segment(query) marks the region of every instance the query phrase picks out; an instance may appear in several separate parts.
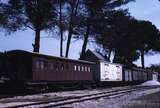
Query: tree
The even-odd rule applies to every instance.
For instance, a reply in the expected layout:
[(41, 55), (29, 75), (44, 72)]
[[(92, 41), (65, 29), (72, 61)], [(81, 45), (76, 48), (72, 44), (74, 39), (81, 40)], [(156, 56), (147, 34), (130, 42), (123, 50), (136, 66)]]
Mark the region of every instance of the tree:
[(126, 64), (132, 64), (132, 61), (137, 60), (140, 54), (141, 56), (142, 67), (144, 68), (144, 54), (148, 53), (148, 51), (153, 50), (154, 50), (157, 44), (155, 45), (159, 39), (159, 31), (151, 22), (147, 21), (140, 21), (135, 19), (128, 14), (124, 11), (118, 11), (120, 12), (115, 12), (110, 18), (110, 26), (107, 26), (103, 28), (106, 29), (101, 31), (101, 35), (97, 38), (96, 38), (98, 43), (102, 44), (105, 49), (109, 50), (109, 52), (111, 52), (110, 50), (113, 50), (115, 54), (114, 58), (114, 62), (115, 62)]
[(88, 40), (89, 36), (89, 35), (93, 35), (97, 33), (94, 31), (98, 31), (95, 29), (98, 29), (99, 26), (105, 26), (109, 24), (105, 23), (106, 19), (106, 17), (108, 17), (110, 12), (113, 12), (110, 10), (114, 10), (115, 8), (128, 3), (129, 2), (134, 0), (128, 0), (124, 1), (120, 0), (107, 0), (109, 1), (105, 0), (94, 1), (92, 0), (84, 0), (84, 2), (86, 9), (87, 14), (86, 19), (87, 19), (85, 23), (86, 23), (85, 25), (86, 31), (83, 37), (84, 37), (84, 41), (82, 47), (81, 56), (80, 54), (80, 59), (83, 59), (83, 57), (85, 53)]
[(10, 0), (6, 3), (1, 3), (3, 6), (2, 10), (2, 14), (6, 16), (5, 18), (7, 21), (7, 23), (3, 24), (1, 21), (0, 23), (4, 25), (2, 27), (6, 29), (6, 30), (10, 32), (14, 32), (18, 30), (25, 30), (22, 28), (27, 28), (27, 27), (35, 31), (35, 42), (33, 45), (33, 51), (35, 52), (39, 52), (40, 46), (40, 34), (42, 30), (46, 30), (54, 26), (56, 22), (56, 15), (55, 6), (56, 2), (53, 0)]
[(153, 69), (157, 71), (160, 72), (160, 64), (155, 64), (154, 66), (153, 64), (148, 68)]
[(66, 29), (66, 20), (65, 22), (66, 18), (65, 12), (66, 8), (65, 9), (66, 1), (64, 0), (58, 0), (58, 7), (57, 5), (58, 17), (59, 17), (58, 20), (58, 24), (57, 25), (59, 29), (60, 35), (60, 57), (63, 57), (63, 42), (64, 38), (63, 33)]
[(59, 15), (60, 19), (59, 17), (60, 29), (61, 40), (60, 43), (60, 55), (62, 58), (63, 54), (63, 35), (62, 22), (62, 1), (61, 0), (59, 1), (60, 3), (59, 2), (60, 8), (59, 6), (60, 10), (59, 14), (61, 15)]
[[(66, 49), (66, 53), (65, 57), (68, 57), (69, 49), (71, 41), (72, 36), (75, 35), (79, 35), (80, 38), (85, 40), (82, 47), (81, 56), (82, 57), (86, 49), (87, 41), (88, 43), (88, 38), (92, 33), (92, 29), (93, 29), (92, 25), (93, 21), (95, 21), (101, 14), (99, 13), (103, 13), (107, 11), (107, 10), (114, 9), (116, 7), (120, 6), (134, 0), (127, 0), (123, 1), (119, 0), (97, 0), (99, 1), (91, 0), (69, 0), (69, 4), (70, 8), (69, 9), (69, 15), (70, 21), (69, 19), (68, 37)], [(83, 33), (83, 37), (81, 37), (82, 35)], [(78, 32), (80, 31), (81, 33)]]
[(159, 40), (159, 30), (156, 28), (157, 27), (150, 22), (148, 21), (143, 21), (139, 20), (141, 21), (137, 21), (137, 23), (135, 23), (134, 30), (136, 31), (132, 31), (135, 33), (135, 37), (137, 37), (136, 44), (137, 50), (140, 52), (141, 56), (141, 61), (143, 69), (145, 67), (144, 64), (144, 55), (148, 53), (150, 50), (154, 50), (156, 46), (154, 45), (158, 42), (156, 41)]
[[(131, 34), (131, 30), (130, 28), (135, 19), (128, 14), (127, 10), (118, 10), (120, 11), (115, 10), (117, 11), (112, 11), (109, 13), (108, 11), (108, 15), (106, 20), (104, 21), (103, 22), (104, 25), (102, 26), (97, 26), (98, 34), (99, 32), (98, 36), (95, 37), (98, 44), (102, 46), (106, 53), (108, 53), (108, 58), (110, 61), (111, 52), (114, 52), (114, 59), (113, 61), (117, 63), (120, 63), (128, 65), (132, 65), (132, 61), (136, 60), (138, 57), (138, 55), (136, 51), (136, 47), (132, 44), (134, 40), (134, 36), (132, 35)], [(99, 21), (98, 23), (100, 23)]]
[(71, 40), (73, 33), (73, 28), (75, 27), (75, 23), (76, 21), (78, 8), (79, 4), (79, 0), (68, 0), (69, 7), (68, 8), (69, 12), (68, 10), (69, 17), (68, 24), (69, 28), (68, 26), (68, 37), (67, 41), (66, 50), (65, 56), (67, 59), (68, 55), (70, 46)]

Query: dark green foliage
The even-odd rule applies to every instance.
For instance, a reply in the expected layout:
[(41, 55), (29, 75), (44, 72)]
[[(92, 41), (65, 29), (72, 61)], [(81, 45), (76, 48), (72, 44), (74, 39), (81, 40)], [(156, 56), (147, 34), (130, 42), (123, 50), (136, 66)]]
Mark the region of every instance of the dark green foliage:
[(95, 38), (98, 45), (102, 48), (105, 53), (103, 55), (110, 59), (111, 53), (112, 51), (114, 54), (114, 62), (122, 63), (128, 65), (132, 65), (132, 62), (139, 58), (140, 54), (142, 59), (142, 67), (144, 67), (144, 55), (151, 51), (160, 51), (160, 36), (159, 31), (151, 22), (147, 21), (141, 21), (137, 20), (130, 16), (127, 10), (120, 10), (116, 8), (135, 0), (10, 0), (5, 3), (0, 1), (0, 27), (10, 33), (19, 30), (24, 30), (28, 27), (35, 31), (35, 42), (33, 46), (35, 52), (39, 52), (40, 44), (40, 34), (42, 30), (50, 30), (54, 31), (56, 25), (59, 29), (61, 38), (60, 47), (60, 56), (63, 56), (63, 32), (68, 30), (68, 39), (67, 41), (65, 57), (68, 57), (71, 40), (73, 38), (79, 39), (83, 39), (83, 44), (81, 53), (80, 57), (82, 60), (85, 53), (88, 41), (89, 41), (90, 37)]
[(134, 25), (134, 29), (133, 32), (136, 40), (136, 44), (135, 45), (137, 50), (141, 53), (141, 58), (142, 66), (144, 69), (144, 54), (148, 53), (151, 50), (156, 50), (156, 45), (160, 37), (159, 36), (159, 31), (151, 22), (147, 21), (138, 21), (134, 24), (132, 25)]
[(108, 25), (108, 24), (105, 18), (111, 15), (111, 11), (115, 9), (115, 8), (120, 6), (126, 4), (131, 1), (135, 1), (133, 0), (128, 0), (124, 1), (118, 0), (84, 0), (83, 2), (85, 9), (86, 14), (85, 12), (84, 16), (82, 12), (82, 15), (83, 19), (84, 19), (81, 24), (77, 27), (78, 30), (76, 31), (81, 31), (83, 35), (82, 39), (84, 40), (81, 53), (80, 58), (81, 59), (83, 59), (84, 53), (85, 55), (86, 48), (88, 41), (89, 37), (94, 36), (96, 36), (98, 32), (96, 31), (100, 30), (103, 31), (103, 27), (107, 25)]
[(28, 16), (28, 21), (29, 21), (31, 26), (33, 26), (33, 28), (37, 28), (41, 30), (46, 29), (53, 25), (54, 24), (55, 24), (56, 15), (55, 10), (55, 6), (54, 8), (52, 0), (29, 0), (31, 1), (25, 0), (24, 4), (26, 13), (27, 18)]
[(10, 33), (24, 28), (22, 28), (23, 25), (23, 21), (24, 23), (22, 16), (22, 3), (21, 5), (20, 0), (12, 0), (7, 3), (9, 4), (5, 3), (0, 3), (1, 7), (0, 5), (0, 16), (1, 14), (0, 22), (1, 27), (0, 25), (0, 27), (4, 28), (8, 33)]
[(160, 72), (160, 64), (155, 64), (157, 65), (151, 65), (149, 68), (154, 70)]
[(40, 44), (39, 46), (40, 40), (40, 32), (43, 30), (45, 30), (54, 26), (56, 22), (56, 17), (55, 4), (56, 2), (52, 0), (10, 0), (6, 3), (1, 3), (1, 11), (0, 15), (5, 16), (0, 19), (0, 23), (4, 29), (10, 32), (14, 32), (18, 30), (23, 30), (28, 27), (35, 31), (35, 44), (33, 44), (34, 52), (39, 52)]
[(148, 51), (153, 50), (155, 49), (157, 44), (158, 44), (157, 40), (159, 40), (159, 31), (151, 22), (147, 21), (139, 21), (130, 16), (127, 12), (128, 11), (121, 10), (123, 11), (117, 11), (111, 12), (111, 14), (112, 15), (108, 16), (108, 21), (106, 21), (106, 26), (104, 25), (100, 27), (98, 27), (97, 31), (99, 32), (99, 36), (96, 37), (97, 42), (101, 45), (103, 46), (107, 53), (113, 51), (115, 55), (114, 56), (114, 62), (116, 62), (121, 63), (127, 65), (132, 65), (132, 62), (139, 58), (140, 54), (141, 55), (142, 65), (143, 68), (144, 66), (144, 53), (145, 55)]
[(126, 4), (131, 1), (135, 1), (133, 0), (127, 0), (123, 1), (117, 0), (75, 0), (74, 2), (72, 1), (69, 2), (70, 5), (68, 13), (70, 13), (67, 15), (71, 15), (68, 17), (70, 18), (68, 22), (69, 27), (68, 29), (69, 33), (68, 34), (68, 38), (66, 50), (66, 57), (68, 57), (69, 49), (72, 36), (76, 36), (76, 38), (84, 39), (84, 42), (82, 48), (81, 56), (83, 56), (84, 53), (86, 49), (86, 47), (88, 40), (89, 36), (91, 36), (95, 33), (93, 29), (93, 25), (98, 21), (100, 21), (101, 17), (105, 16), (103, 14), (108, 12), (110, 10), (116, 9), (115, 8), (120, 6)]
[[(128, 13), (127, 10), (121, 10), (117, 11), (112, 11), (106, 15), (107, 19), (105, 19), (102, 23), (102, 25), (97, 27), (98, 36), (96, 36), (96, 39), (99, 44), (102, 45), (106, 52), (107, 53), (109, 53), (114, 52), (115, 56), (114, 57), (114, 62), (126, 64), (132, 63), (133, 60), (137, 59), (137, 53), (135, 50), (134, 46), (131, 44), (133, 40), (129, 34), (130, 32), (128, 28), (130, 27), (131, 23), (131, 21), (134, 21), (134, 17), (133, 19)], [(110, 54), (107, 55), (109, 55), (108, 58), (110, 58)], [(106, 23), (103, 23), (104, 22)]]

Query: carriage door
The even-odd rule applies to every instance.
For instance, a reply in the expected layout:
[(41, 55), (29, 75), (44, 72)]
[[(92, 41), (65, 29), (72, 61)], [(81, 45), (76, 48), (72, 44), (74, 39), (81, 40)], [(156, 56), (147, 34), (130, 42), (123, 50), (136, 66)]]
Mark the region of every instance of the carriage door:
[(153, 73), (152, 78), (152, 79), (157, 81), (158, 79), (158, 74), (157, 73)]

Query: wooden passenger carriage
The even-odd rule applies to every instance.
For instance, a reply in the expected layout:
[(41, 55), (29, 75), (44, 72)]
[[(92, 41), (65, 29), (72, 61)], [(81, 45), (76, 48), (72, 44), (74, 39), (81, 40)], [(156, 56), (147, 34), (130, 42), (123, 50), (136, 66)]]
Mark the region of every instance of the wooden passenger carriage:
[(75, 60), (58, 57), (51, 56), (42, 54), (34, 53), (29, 52), (20, 50), (12, 50), (14, 51), (9, 51), (6, 53), (7, 57), (9, 60), (10, 64), (10, 68), (9, 73), (10, 71), (10, 77), (13, 79), (21, 81), (38, 83), (43, 82), (67, 82), (86, 81), (92, 81), (92, 73), (93, 69), (92, 68), (94, 63), (80, 60)]

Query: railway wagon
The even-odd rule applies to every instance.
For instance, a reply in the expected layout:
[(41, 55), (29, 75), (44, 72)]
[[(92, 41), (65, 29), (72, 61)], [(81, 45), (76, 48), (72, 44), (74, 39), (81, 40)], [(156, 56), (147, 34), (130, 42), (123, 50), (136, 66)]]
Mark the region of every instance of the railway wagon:
[(100, 64), (100, 69), (98, 73), (100, 74), (100, 81), (122, 81), (122, 65), (120, 64), (110, 63), (105, 61), (101, 61)]
[(108, 81), (109, 82), (122, 81), (122, 66), (121, 64), (111, 63), (106, 60), (103, 56), (96, 52), (90, 51), (92, 50), (87, 50), (87, 51), (84, 56), (83, 59), (87, 60), (88, 61), (95, 62), (96, 64), (94, 68), (95, 72), (94, 70), (94, 77), (93, 77), (95, 81), (104, 82)]
[(37, 53), (33, 53), (21, 50), (14, 50), (6, 52), (7, 58), (9, 59), (10, 65), (10, 75), (9, 77), (13, 79), (11, 80), (15, 80), (27, 82), (30, 84), (31, 83), (38, 83), (51, 82), (49, 83), (56, 82), (63, 82), (67, 83), (72, 82), (70, 83), (79, 82), (85, 82), (92, 81), (93, 79), (92, 75), (93, 73), (93, 68), (94, 63), (86, 61), (79, 60), (65, 59), (67, 58), (57, 57), (51, 56)]
[(3, 59), (4, 54), (0, 52), (0, 84), (3, 83), (2, 77), (4, 72), (3, 70), (3, 66), (4, 58)]
[(3, 76), (4, 78), (7, 73), (7, 69), (6, 71), (7, 67), (5, 67), (7, 63), (6, 61), (7, 61), (5, 57), (5, 54), (1, 52), (0, 53), (0, 80), (3, 79)]
[(1, 78), (2, 70), (3, 58), (3, 54), (4, 53), (0, 52), (0, 76)]
[(148, 80), (152, 80), (154, 78), (152, 77), (153, 71), (152, 70), (139, 68), (129, 68), (131, 69), (127, 68), (123, 68), (124, 74), (124, 81), (138, 81), (143, 82)]

